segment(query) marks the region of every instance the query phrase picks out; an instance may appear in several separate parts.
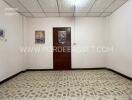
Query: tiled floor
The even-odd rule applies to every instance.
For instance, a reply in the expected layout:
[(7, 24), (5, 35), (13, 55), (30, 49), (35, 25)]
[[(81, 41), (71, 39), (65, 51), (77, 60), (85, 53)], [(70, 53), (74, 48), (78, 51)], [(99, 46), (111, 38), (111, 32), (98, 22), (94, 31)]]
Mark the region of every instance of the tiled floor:
[(132, 100), (132, 81), (126, 79), (110, 71), (104, 70), (78, 70), (76, 71), (36, 71), (26, 72), (21, 74), (7, 82), (1, 85), (0, 86), (0, 100)]

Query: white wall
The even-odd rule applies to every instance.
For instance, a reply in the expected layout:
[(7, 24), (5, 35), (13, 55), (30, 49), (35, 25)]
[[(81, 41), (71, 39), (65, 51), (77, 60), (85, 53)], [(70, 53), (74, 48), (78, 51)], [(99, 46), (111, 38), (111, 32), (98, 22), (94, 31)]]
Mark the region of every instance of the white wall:
[[(73, 46), (73, 50), (75, 50), (79, 48), (79, 50), (85, 50), (89, 48), (89, 51), (77, 53), (76, 52), (72, 52), (72, 61), (73, 65), (72, 63), (73, 68), (86, 68), (101, 67), (105, 67), (105, 52), (104, 54), (102, 53), (97, 52), (90, 49), (90, 48), (99, 47), (103, 47), (104, 45), (104, 41), (105, 27), (104, 29), (105, 25), (105, 19), (103, 18), (91, 18), (83, 17), (78, 18), (80, 17), (76, 18), (75, 23), (75, 43), (76, 41), (77, 45)], [(82, 48), (85, 47), (87, 47), (86, 48)], [(94, 50), (96, 50), (95, 48)]]
[[(28, 46), (30, 47), (33, 46), (38, 47), (36, 46), (40, 46), (44, 48), (40, 53), (28, 53), (28, 62), (27, 66), (30, 68), (47, 69), (45, 68), (52, 69), (53, 67), (53, 52), (49, 52), (45, 49), (49, 46), (53, 47), (53, 27), (71, 27), (72, 31), (71, 30), (72, 38), (72, 51), (73, 49), (72, 56), (72, 68), (80, 68), (103, 67), (105, 66), (104, 61), (104, 54), (97, 53), (91, 52), (87, 52), (77, 53), (73, 51), (78, 48), (81, 49), (83, 48), (81, 47), (99, 46), (103, 46), (104, 44), (104, 30), (105, 22), (104, 18), (84, 18), (86, 17), (78, 18), (73, 18), (63, 17), (59, 18), (55, 17), (57, 18), (29, 18), (28, 21), (28, 27), (29, 25), (27, 37)], [(46, 41), (44, 45), (35, 45), (35, 30), (45, 30), (46, 34)], [(74, 41), (77, 45), (73, 45)]]
[(19, 14), (11, 16), (8, 16), (6, 15), (7, 13), (5, 9), (10, 7), (1, 0), (0, 1), (0, 28), (5, 30), (5, 37), (7, 40), (6, 42), (2, 41), (0, 41), (0, 81), (1, 81), (6, 78), (17, 73), (22, 70), (23, 70), (23, 54), (19, 52), (19, 47), (23, 45), (23, 41), (22, 26), (22, 16), (19, 15)]
[(113, 53), (109, 53), (108, 56), (108, 63), (107, 61), (108, 65), (107, 66), (113, 69), (129, 76), (132, 77), (132, 0), (129, 0), (129, 1), (114, 13), (109, 17), (108, 16), (107, 21), (109, 25), (109, 30), (108, 30), (109, 32), (107, 36), (108, 41), (108, 45), (113, 45), (115, 49)]

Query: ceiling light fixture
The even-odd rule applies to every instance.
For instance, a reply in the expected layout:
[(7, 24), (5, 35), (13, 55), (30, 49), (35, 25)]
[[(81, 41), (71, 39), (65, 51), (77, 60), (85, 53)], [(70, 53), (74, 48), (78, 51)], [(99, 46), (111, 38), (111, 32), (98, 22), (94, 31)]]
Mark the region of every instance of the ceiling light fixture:
[(82, 7), (90, 2), (90, 0), (65, 0), (65, 3), (72, 6), (78, 7)]
[(84, 5), (88, 4), (90, 0), (76, 0), (75, 5), (75, 6), (79, 7), (83, 7)]

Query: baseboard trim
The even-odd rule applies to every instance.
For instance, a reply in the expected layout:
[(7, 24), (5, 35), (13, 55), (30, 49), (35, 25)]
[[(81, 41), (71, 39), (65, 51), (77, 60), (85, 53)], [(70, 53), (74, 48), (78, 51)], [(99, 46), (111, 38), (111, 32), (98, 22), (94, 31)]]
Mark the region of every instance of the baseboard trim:
[(73, 68), (70, 70), (102, 70), (106, 68), (104, 67), (101, 67), (97, 68)]
[[(132, 78), (121, 73), (112, 69), (104, 67), (99, 67), (101, 68), (73, 68), (70, 70), (108, 70), (113, 72), (127, 79), (132, 81)], [(30, 71), (59, 71), (61, 70), (47, 69), (27, 69), (23, 71), (21, 71), (7, 78), (2, 81), (0, 81), (0, 85), (15, 77), (23, 73)]]
[(10, 80), (11, 79), (12, 79), (22, 73), (26, 72), (26, 70), (22, 71), (21, 71), (5, 79), (1, 81), (0, 80), (0, 85)]
[[(105, 67), (101, 67), (99, 68), (73, 68), (69, 70), (100, 70), (105, 69)], [(25, 71), (60, 71), (60, 70), (48, 69), (28, 69)], [(64, 71), (66, 71), (65, 69)], [(62, 71), (63, 70), (61, 70), (61, 71)]]
[(52, 69), (26, 69), (26, 71), (55, 71)]
[(119, 72), (109, 68), (105, 68), (105, 69), (113, 72), (125, 78), (127, 78), (127, 79), (132, 81), (132, 78)]

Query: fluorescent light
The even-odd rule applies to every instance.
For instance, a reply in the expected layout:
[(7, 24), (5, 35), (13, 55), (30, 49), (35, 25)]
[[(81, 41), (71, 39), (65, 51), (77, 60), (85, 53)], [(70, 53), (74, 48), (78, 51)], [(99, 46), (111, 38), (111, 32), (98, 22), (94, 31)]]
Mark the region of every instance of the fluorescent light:
[(88, 4), (90, 0), (76, 0), (75, 5), (75, 6), (79, 7), (83, 7), (84, 5)]
[(69, 5), (74, 6), (81, 7), (89, 3), (91, 1), (89, 0), (65, 0), (65, 3)]

